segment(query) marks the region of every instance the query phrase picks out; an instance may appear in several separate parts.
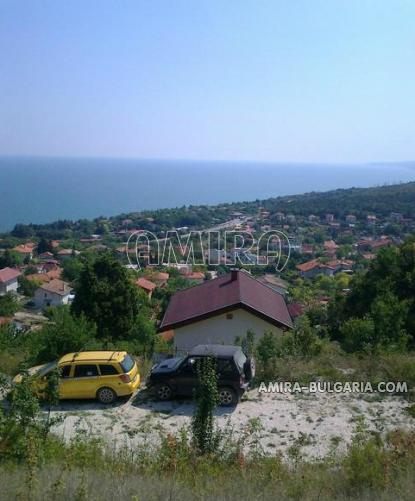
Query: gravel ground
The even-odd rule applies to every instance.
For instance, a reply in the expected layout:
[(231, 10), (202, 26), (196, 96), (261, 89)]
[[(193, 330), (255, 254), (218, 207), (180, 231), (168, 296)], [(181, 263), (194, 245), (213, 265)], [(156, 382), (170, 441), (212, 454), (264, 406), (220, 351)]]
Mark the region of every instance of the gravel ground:
[[(415, 419), (411, 418), (405, 410), (408, 404), (403, 398), (396, 396), (379, 396), (375, 394), (360, 394), (356, 393), (342, 394), (326, 393), (270, 394), (260, 393), (256, 390), (251, 390), (235, 408), (217, 408), (217, 422), (220, 427), (231, 426), (236, 434), (243, 433), (248, 426), (254, 424), (259, 431), (260, 444), (269, 455), (278, 452), (285, 454), (293, 447), (301, 444), (302, 455), (311, 458), (322, 457), (333, 451), (343, 451), (350, 441), (357, 426), (364, 422), (370, 431), (382, 433), (398, 428), (409, 429), (415, 425)], [(60, 416), (63, 420), (54, 427), (54, 432), (69, 440), (78, 433), (86, 433), (90, 436), (102, 437), (115, 447), (134, 446), (141, 443), (156, 444), (159, 440), (160, 432), (177, 432), (182, 426), (189, 426), (194, 407), (191, 400), (176, 400), (169, 402), (154, 402), (145, 397), (145, 392), (140, 392), (129, 400), (121, 400), (108, 407), (94, 401), (63, 401), (53, 413), (55, 417)]]

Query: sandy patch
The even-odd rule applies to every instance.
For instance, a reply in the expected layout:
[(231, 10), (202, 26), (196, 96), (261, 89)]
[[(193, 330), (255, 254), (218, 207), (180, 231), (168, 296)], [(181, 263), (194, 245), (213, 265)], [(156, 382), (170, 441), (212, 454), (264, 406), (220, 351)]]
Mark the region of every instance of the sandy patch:
[[(301, 444), (302, 455), (315, 458), (325, 456), (333, 450), (342, 451), (350, 441), (357, 426), (364, 422), (369, 430), (381, 434), (397, 428), (409, 429), (414, 427), (415, 421), (404, 411), (408, 404), (403, 398), (396, 396), (385, 396), (381, 398), (375, 395), (365, 394), (331, 394), (327, 393), (307, 394), (261, 394), (256, 390), (251, 390), (236, 408), (219, 408), (216, 413), (219, 427), (231, 426), (237, 435), (252, 423), (259, 430), (260, 444), (268, 454), (274, 454), (278, 451), (286, 454), (294, 446)], [(190, 425), (194, 407), (190, 400), (176, 400), (169, 402), (154, 402), (142, 399), (141, 392), (135, 397), (126, 401), (120, 401), (112, 406), (104, 406), (94, 401), (65, 401), (51, 414), (62, 417), (62, 421), (54, 427), (54, 432), (68, 440), (80, 433), (102, 437), (115, 446), (134, 446), (141, 443), (156, 444), (159, 440), (160, 432), (177, 432), (181, 427)]]

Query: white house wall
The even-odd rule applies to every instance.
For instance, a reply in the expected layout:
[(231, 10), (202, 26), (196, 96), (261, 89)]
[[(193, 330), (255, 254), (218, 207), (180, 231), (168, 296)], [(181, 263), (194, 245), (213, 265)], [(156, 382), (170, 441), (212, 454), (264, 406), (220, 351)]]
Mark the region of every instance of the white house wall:
[(175, 347), (178, 352), (187, 352), (195, 346), (199, 344), (234, 344), (237, 337), (243, 338), (248, 330), (255, 332), (255, 341), (258, 341), (264, 332), (271, 331), (277, 335), (281, 335), (283, 331), (279, 328), (243, 309), (237, 309), (230, 312), (233, 318), (227, 319), (227, 313), (220, 314), (191, 324), (174, 329), (174, 339)]
[(18, 285), (18, 281), (16, 280), (14, 280), (12, 281), (0, 284), (0, 295), (4, 295), (8, 293), (17, 293)]
[(35, 299), (34, 297), (35, 304), (37, 308), (42, 309), (48, 306), (55, 306), (64, 305), (68, 304), (69, 300), (69, 294), (64, 296), (46, 291), (42, 289), (38, 289), (35, 293)]

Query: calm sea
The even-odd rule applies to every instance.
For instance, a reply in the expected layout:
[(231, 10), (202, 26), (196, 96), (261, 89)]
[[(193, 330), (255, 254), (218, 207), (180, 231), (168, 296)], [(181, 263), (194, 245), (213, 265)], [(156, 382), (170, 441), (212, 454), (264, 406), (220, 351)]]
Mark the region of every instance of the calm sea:
[(17, 223), (43, 223), (61, 219), (94, 218), (145, 209), (165, 208), (194, 204), (215, 204), (221, 202), (243, 201), (267, 198), (275, 196), (350, 187), (363, 187), (411, 181), (415, 180), (415, 164), (326, 165), (306, 164), (277, 164), (142, 160), (27, 158), (0, 157), (0, 231), (10, 230)]

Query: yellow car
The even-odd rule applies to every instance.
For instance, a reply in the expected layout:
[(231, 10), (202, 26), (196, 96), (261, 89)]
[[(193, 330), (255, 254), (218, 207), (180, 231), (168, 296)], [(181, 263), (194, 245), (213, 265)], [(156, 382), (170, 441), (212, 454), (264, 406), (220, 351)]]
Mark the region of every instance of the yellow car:
[[(120, 396), (127, 396), (133, 394), (140, 384), (140, 376), (137, 364), (133, 358), (125, 351), (88, 351), (66, 354), (59, 361), (32, 368), (28, 372), (36, 379), (36, 391), (41, 394), (47, 383), (47, 377), (57, 366), (60, 370), (59, 391), (59, 399), (83, 399), (96, 398), (101, 402), (107, 404), (114, 402)], [(14, 379), (14, 383), (19, 383), (23, 376), (19, 374)]]

